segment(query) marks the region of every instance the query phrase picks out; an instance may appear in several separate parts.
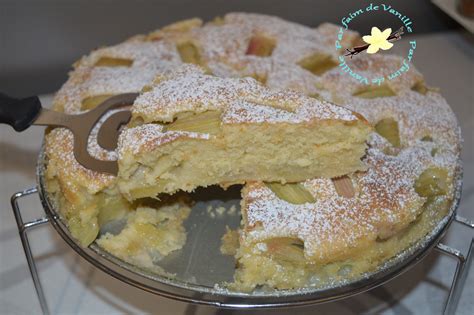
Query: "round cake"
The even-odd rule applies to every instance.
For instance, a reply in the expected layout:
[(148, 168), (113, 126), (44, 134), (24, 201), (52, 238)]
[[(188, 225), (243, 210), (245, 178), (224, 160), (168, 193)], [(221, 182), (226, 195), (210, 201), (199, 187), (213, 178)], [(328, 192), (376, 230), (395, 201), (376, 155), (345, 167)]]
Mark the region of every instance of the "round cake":
[[(183, 106), (183, 94), (207, 109), (222, 99), (209, 97), (209, 82), (222, 82), (221, 93), (235, 92), (237, 79), (242, 94), (250, 95), (256, 86), (269, 95), (278, 95), (279, 109), (266, 104), (270, 109), (234, 107), (233, 118), (244, 122), (257, 122), (256, 113), (266, 121), (277, 115), (292, 117), (294, 108), (285, 107), (289, 100), (333, 108), (329, 112), (366, 121), (373, 127), (367, 141), (368, 147), (362, 160), (365, 167), (339, 178), (316, 177), (298, 183), (270, 182), (256, 180), (216, 182), (224, 187), (237, 182), (243, 184), (241, 208), (242, 227), (223, 236), (222, 252), (236, 256), (237, 264), (234, 282), (226, 285), (232, 290), (251, 291), (256, 288), (289, 289), (323, 285), (329, 281), (354, 278), (377, 267), (430, 232), (446, 215), (454, 197), (455, 180), (460, 171), (461, 134), (455, 116), (447, 103), (437, 90), (426, 86), (422, 75), (412, 66), (400, 76), (381, 85), (360, 84), (340, 69), (338, 52), (333, 47), (340, 26), (327, 23), (311, 28), (270, 16), (242, 13), (231, 13), (207, 23), (193, 19), (178, 22), (146, 35), (138, 35), (118, 45), (95, 50), (75, 63), (68, 80), (54, 97), (53, 109), (70, 114), (77, 114), (93, 108), (109, 97), (122, 93), (141, 92), (140, 96), (132, 107), (132, 120), (121, 135), (117, 152), (107, 152), (97, 145), (96, 134), (91, 134), (88, 149), (91, 155), (104, 160), (119, 160), (119, 177), (87, 170), (74, 159), (72, 132), (62, 128), (48, 130), (45, 140), (47, 190), (54, 199), (73, 236), (85, 247), (94, 241), (116, 256), (140, 267), (157, 270), (155, 262), (169, 253), (180, 249), (186, 243), (186, 232), (182, 224), (189, 214), (189, 203), (180, 193), (159, 201), (150, 198), (158, 191), (143, 190), (134, 198), (126, 188), (136, 172), (124, 169), (130, 158), (141, 165), (146, 163), (123, 153), (157, 139), (169, 139), (176, 130), (156, 124), (165, 122), (148, 119), (158, 107), (166, 112), (187, 113), (194, 106)], [(345, 60), (352, 70), (369, 77), (385, 77), (402, 65), (403, 58), (385, 53), (373, 55), (363, 53)], [(126, 225), (118, 234), (104, 233), (97, 239), (101, 227), (112, 220), (126, 220)], [(186, 85), (166, 84), (182, 75), (201, 80), (190, 96)], [(346, 31), (342, 44), (346, 49), (355, 46), (361, 39), (356, 32)], [(193, 131), (192, 138), (208, 140), (212, 133), (207, 129), (210, 123), (206, 117), (206, 128)], [(167, 102), (162, 102), (156, 97), (166, 95)], [(296, 159), (299, 165), (306, 164), (306, 159)]]

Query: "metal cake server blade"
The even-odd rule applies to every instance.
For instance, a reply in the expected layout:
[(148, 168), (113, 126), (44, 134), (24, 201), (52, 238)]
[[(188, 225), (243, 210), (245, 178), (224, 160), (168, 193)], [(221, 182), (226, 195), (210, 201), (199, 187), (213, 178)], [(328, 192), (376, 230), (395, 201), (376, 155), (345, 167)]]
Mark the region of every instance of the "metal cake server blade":
[(26, 129), (32, 125), (37, 125), (59, 127), (64, 127), (72, 131), (74, 138), (74, 156), (79, 163), (88, 169), (113, 175), (117, 175), (118, 171), (118, 165), (117, 161), (109, 161), (99, 160), (90, 155), (87, 149), (87, 145), (90, 133), (99, 120), (110, 110), (119, 108), (122, 110), (115, 113), (106, 119), (100, 127), (97, 140), (99, 145), (109, 151), (116, 150), (120, 127), (128, 122), (131, 117), (130, 107), (138, 95), (138, 93), (134, 93), (120, 94), (109, 98), (93, 109), (84, 113), (75, 115), (66, 114), (43, 108), (39, 99), (37, 96), (21, 99), (14, 99), (4, 94), (0, 93), (0, 123), (4, 123), (13, 127), (16, 131), (20, 132)]

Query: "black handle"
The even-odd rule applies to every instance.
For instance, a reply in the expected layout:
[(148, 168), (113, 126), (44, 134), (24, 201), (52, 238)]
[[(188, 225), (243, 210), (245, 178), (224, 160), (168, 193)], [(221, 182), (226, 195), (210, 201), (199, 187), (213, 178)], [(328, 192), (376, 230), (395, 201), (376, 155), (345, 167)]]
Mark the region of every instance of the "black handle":
[(9, 125), (13, 127), (16, 131), (20, 132), (28, 128), (33, 123), (40, 113), (42, 107), (39, 98), (35, 96), (22, 99), (18, 99), (12, 98), (0, 92), (0, 123), (4, 123)]

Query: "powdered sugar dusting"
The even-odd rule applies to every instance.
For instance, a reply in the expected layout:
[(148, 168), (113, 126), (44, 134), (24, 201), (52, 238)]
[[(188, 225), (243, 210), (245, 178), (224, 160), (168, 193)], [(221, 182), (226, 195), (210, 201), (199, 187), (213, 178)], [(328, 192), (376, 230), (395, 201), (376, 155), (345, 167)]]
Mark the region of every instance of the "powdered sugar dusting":
[[(138, 92), (146, 85), (152, 82), (155, 76), (180, 64), (181, 60), (176, 50), (174, 45), (168, 44), (164, 42), (142, 42), (132, 41), (120, 44), (116, 46), (100, 49), (85, 57), (76, 65), (76, 69), (70, 74), (70, 78), (56, 95), (54, 101), (54, 108), (71, 114), (80, 113), (83, 100), (88, 97), (100, 95), (112, 95), (133, 92)], [(120, 58), (134, 60), (130, 67), (121, 66), (117, 67), (95, 66), (95, 64), (101, 57)]]
[[(426, 136), (430, 136), (439, 148), (444, 148), (452, 151), (453, 155), (457, 156), (460, 149), (460, 142), (461, 138), (460, 131), (456, 118), (454, 114), (444, 98), (439, 93), (433, 92), (429, 92), (425, 95), (416, 92), (409, 89), (405, 89), (398, 92), (396, 96), (383, 97), (372, 99), (366, 99), (340, 93), (337, 96), (340, 101), (340, 105), (359, 113), (363, 115), (370, 123), (375, 124), (385, 118), (392, 118), (396, 120), (398, 124), (400, 135), (400, 139), (403, 146), (411, 146), (421, 139)], [(323, 96), (332, 97), (323, 93)]]
[(238, 100), (231, 103), (226, 109), (222, 117), (223, 123), (291, 123), (295, 124), (317, 120), (331, 119), (344, 117), (344, 120), (349, 120), (354, 117), (351, 113), (341, 110), (341, 107), (314, 99), (306, 97), (301, 98), (300, 105), (295, 111), (290, 111), (269, 106), (260, 105), (242, 100)]
[[(287, 21), (277, 17), (258, 14), (250, 14), (232, 13), (225, 16), (225, 22), (230, 26), (237, 28), (246, 27), (252, 29), (251, 33), (262, 33), (275, 39), (277, 43), (271, 57), (282, 62), (292, 63), (296, 63), (305, 57), (314, 53), (321, 53), (336, 56), (338, 55), (332, 45), (324, 45), (325, 36), (316, 29), (313, 29), (303, 25)], [(221, 43), (216, 43), (217, 46)]]
[[(338, 55), (333, 45), (337, 30), (337, 26), (326, 23), (314, 29), (275, 17), (258, 14), (232, 13), (224, 17), (225, 25), (219, 25), (208, 24), (199, 29), (194, 29), (190, 36), (199, 45), (202, 57), (214, 74), (223, 77), (248, 76), (257, 75), (266, 79), (265, 85), (272, 88), (291, 89), (310, 94), (314, 94), (318, 92), (316, 84), (321, 78), (301, 67), (297, 63), (306, 57), (316, 54), (328, 56), (336, 62)], [(267, 57), (261, 57), (245, 54), (253, 35), (263, 35), (274, 39), (276, 45), (271, 55)], [(347, 46), (358, 37), (356, 32), (347, 31), (343, 45)]]
[[(265, 105), (292, 111), (301, 111), (306, 110), (306, 114), (311, 114), (312, 119), (335, 119), (350, 121), (358, 118), (349, 111), (334, 105), (314, 99), (292, 91), (281, 91), (266, 88), (251, 78), (222, 78), (205, 74), (197, 66), (187, 65), (176, 71), (162, 76), (152, 90), (139, 96), (135, 102), (132, 110), (133, 116), (142, 118), (146, 122), (158, 121), (165, 122), (172, 121), (177, 113), (186, 111), (199, 112), (210, 110), (216, 110), (225, 111), (227, 107), (236, 106), (235, 102), (246, 103), (247, 116), (234, 117), (242, 122), (245, 117), (251, 119), (252, 115), (258, 116), (262, 111), (261, 105)], [(268, 119), (282, 121), (283, 117), (291, 117), (287, 115), (277, 117), (284, 112), (268, 109), (265, 113)], [(311, 111), (308, 111), (309, 106), (304, 106), (311, 102)], [(251, 104), (257, 104), (254, 108)], [(231, 121), (227, 115), (227, 121)], [(272, 117), (268, 116), (271, 112)]]
[(155, 149), (165, 144), (176, 140), (180, 138), (190, 138), (207, 140), (210, 136), (209, 134), (181, 131), (171, 131), (163, 132), (163, 126), (157, 124), (147, 124), (124, 130), (119, 139), (118, 148), (119, 159), (128, 153), (135, 154), (142, 154)]
[(441, 166), (442, 164), (432, 158), (426, 147), (411, 147), (401, 151), (398, 156), (388, 156), (378, 149), (369, 149), (365, 162), (368, 166), (368, 172), (354, 174), (352, 178), (357, 194), (352, 198), (341, 197), (337, 193), (331, 180), (322, 178), (309, 180), (304, 183), (305, 187), (315, 196), (316, 202), (296, 205), (277, 198), (275, 194), (262, 183), (249, 183), (244, 191), (246, 234), (247, 241), (256, 241), (274, 237), (292, 236), (302, 239), (305, 243), (305, 254), (313, 259), (328, 260), (333, 256), (343, 255), (345, 251), (350, 254), (349, 248), (355, 248), (362, 243), (375, 240), (378, 236), (396, 232), (414, 220), (420, 211), (425, 198), (418, 196), (413, 187), (415, 179), (428, 167), (434, 165)]

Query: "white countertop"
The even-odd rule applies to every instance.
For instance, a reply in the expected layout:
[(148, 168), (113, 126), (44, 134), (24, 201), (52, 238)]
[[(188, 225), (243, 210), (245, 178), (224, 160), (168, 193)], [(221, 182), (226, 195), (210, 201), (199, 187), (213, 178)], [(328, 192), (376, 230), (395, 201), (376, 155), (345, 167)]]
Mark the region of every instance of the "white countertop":
[[(70, 249), (49, 224), (30, 231), (29, 236), (50, 309), (55, 314), (110, 314), (139, 313), (168, 314), (239, 314), (244, 311), (224, 310), (187, 304), (152, 295), (123, 283), (96, 269)], [(13, 193), (35, 185), (35, 164), (42, 139), (42, 128), (36, 127), (17, 135), (9, 126), (0, 125), (0, 314), (40, 314), (39, 305), (23, 252), (9, 201)], [(474, 50), (473, 39), (464, 34), (451, 32), (432, 35), (417, 36), (417, 49), (414, 63), (425, 76), (429, 85), (438, 86), (456, 114), (462, 127), (465, 141), (463, 150), (464, 172), (463, 196), (458, 214), (474, 220), (474, 116)], [(420, 263), (409, 271), (383, 286), (352, 298), (324, 305), (272, 311), (251, 311), (260, 314), (358, 314), (362, 313), (375, 314), (440, 314), (447, 295), (455, 268), (455, 260), (433, 251)], [(454, 222), (443, 242), (465, 252), (474, 233)], [(474, 307), (474, 275), (471, 269), (458, 308), (457, 314), (471, 314)], [(37, 196), (33, 195), (20, 201), (25, 221), (41, 217), (42, 209)], [(51, 101), (51, 96), (41, 98), (46, 107)]]

